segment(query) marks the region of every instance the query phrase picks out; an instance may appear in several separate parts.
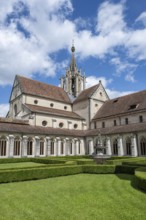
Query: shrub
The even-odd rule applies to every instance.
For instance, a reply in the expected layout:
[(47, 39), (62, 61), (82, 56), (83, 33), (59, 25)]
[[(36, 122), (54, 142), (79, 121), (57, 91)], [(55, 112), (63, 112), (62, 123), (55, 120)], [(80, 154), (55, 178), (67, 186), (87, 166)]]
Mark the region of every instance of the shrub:
[(97, 174), (111, 174), (115, 173), (115, 166), (113, 165), (84, 165), (83, 168), (83, 172), (85, 173), (89, 173), (94, 174), (92, 173)]
[(75, 160), (73, 161), (66, 161), (65, 164), (68, 165), (76, 165), (77, 163)]
[(95, 164), (95, 161), (92, 159), (78, 159), (76, 160), (77, 164), (81, 165), (84, 164)]
[(146, 191), (146, 168), (144, 167), (140, 167), (142, 168), (137, 168), (135, 172), (136, 183), (137, 187), (141, 189)]
[(65, 160), (58, 160), (60, 159), (56, 160), (51, 158), (31, 158), (31, 161), (37, 163), (50, 164), (63, 164), (67, 161)]
[(120, 173), (133, 174), (135, 173), (135, 168), (136, 170), (137, 166), (133, 166), (123, 165), (117, 165), (116, 168), (116, 173)]
[(0, 160), (0, 164), (9, 163), (13, 163), (26, 162), (31, 162), (32, 160), (32, 158), (1, 158)]
[(60, 176), (71, 175), (75, 174), (82, 173), (82, 166), (61, 166), (63, 167), (59, 166), (61, 167), (42, 168), (32, 169), (9, 170), (5, 171), (0, 171), (0, 183), (12, 182), (19, 181), (31, 180), (42, 179), (52, 177), (56, 177)]

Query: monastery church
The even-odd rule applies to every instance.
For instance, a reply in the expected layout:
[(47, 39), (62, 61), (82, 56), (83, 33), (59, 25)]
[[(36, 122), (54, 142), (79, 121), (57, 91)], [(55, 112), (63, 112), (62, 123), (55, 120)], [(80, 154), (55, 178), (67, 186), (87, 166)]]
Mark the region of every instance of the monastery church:
[(0, 158), (17, 157), (42, 157), (51, 156), (84, 155), (92, 155), (94, 151), (94, 147), (99, 143), (99, 138), (105, 148), (105, 154), (111, 156), (146, 156), (146, 90), (110, 100), (108, 95), (103, 86), (101, 81), (96, 85), (89, 88), (85, 88), (86, 78), (78, 69), (75, 58), (75, 46), (71, 47), (72, 55), (70, 65), (65, 74), (61, 79), (61, 87), (59, 87), (29, 79), (22, 76), (16, 75), (10, 97), (10, 104), (9, 111), (6, 118), (0, 118)]

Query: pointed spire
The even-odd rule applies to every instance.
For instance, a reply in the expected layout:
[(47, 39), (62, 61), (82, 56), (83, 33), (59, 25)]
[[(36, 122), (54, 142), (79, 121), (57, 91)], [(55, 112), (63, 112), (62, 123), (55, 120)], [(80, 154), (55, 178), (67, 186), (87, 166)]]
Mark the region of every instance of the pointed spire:
[(71, 64), (70, 65), (70, 69), (71, 71), (75, 71), (77, 67), (76, 64), (74, 53), (75, 51), (74, 41), (73, 41), (71, 49), (72, 53)]

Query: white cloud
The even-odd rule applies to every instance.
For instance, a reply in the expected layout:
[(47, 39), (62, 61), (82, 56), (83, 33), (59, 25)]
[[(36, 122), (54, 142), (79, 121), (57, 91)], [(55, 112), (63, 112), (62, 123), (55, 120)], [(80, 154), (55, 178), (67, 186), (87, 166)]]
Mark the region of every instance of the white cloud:
[(140, 21), (141, 22), (146, 26), (146, 12), (141, 13), (140, 15), (136, 20), (136, 22)]
[(0, 117), (5, 117), (8, 112), (9, 108), (9, 104), (0, 104)]
[(100, 78), (93, 76), (88, 77), (86, 79), (86, 83), (87, 81), (86, 86), (87, 88), (97, 84), (99, 83), (99, 80), (101, 80), (102, 84), (105, 88), (108, 95), (109, 95), (110, 99), (126, 95), (135, 92), (133, 91), (119, 91), (112, 89), (110, 89), (108, 88), (110, 83), (112, 82), (112, 79), (107, 79), (104, 77), (98, 77)]

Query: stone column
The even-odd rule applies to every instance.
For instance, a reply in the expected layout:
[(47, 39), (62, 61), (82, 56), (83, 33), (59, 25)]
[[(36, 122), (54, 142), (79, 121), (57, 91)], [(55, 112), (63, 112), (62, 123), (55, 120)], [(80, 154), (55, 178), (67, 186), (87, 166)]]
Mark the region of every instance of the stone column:
[(32, 157), (36, 156), (35, 155), (35, 138), (32, 138)]
[(136, 135), (132, 135), (131, 138), (131, 142), (132, 154), (133, 158), (134, 157), (138, 156), (137, 144), (136, 139)]
[(84, 140), (82, 138), (80, 141), (80, 153), (81, 155), (85, 155), (85, 151)]
[(23, 136), (22, 145), (22, 157), (27, 157), (27, 145), (28, 137), (27, 136)]
[(46, 156), (50, 156), (51, 154), (51, 141), (50, 137), (46, 137)]
[(7, 148), (9, 148), (7, 152), (8, 152), (7, 157), (13, 157), (14, 155), (14, 136), (13, 135), (9, 135), (9, 147)]
[(45, 137), (44, 139), (44, 155), (42, 156), (47, 156), (47, 142)]
[(123, 145), (122, 141), (122, 137), (120, 135), (118, 138), (118, 156), (123, 156), (124, 154)]
[(60, 137), (58, 137), (56, 138), (57, 142), (57, 156), (60, 156), (61, 154), (61, 141)]
[(94, 148), (93, 139), (91, 140), (89, 140), (89, 147), (88, 145), (89, 149), (89, 155), (92, 155), (94, 151)]
[(73, 138), (72, 143), (72, 154), (74, 157), (75, 153), (75, 140)]
[(40, 138), (37, 136), (35, 136), (35, 142), (34, 140), (35, 146), (35, 155), (36, 157), (40, 156)]
[(54, 156), (57, 156), (57, 139), (55, 137), (54, 142)]
[(111, 144), (109, 136), (106, 140), (106, 153), (109, 157), (110, 156), (112, 155)]

